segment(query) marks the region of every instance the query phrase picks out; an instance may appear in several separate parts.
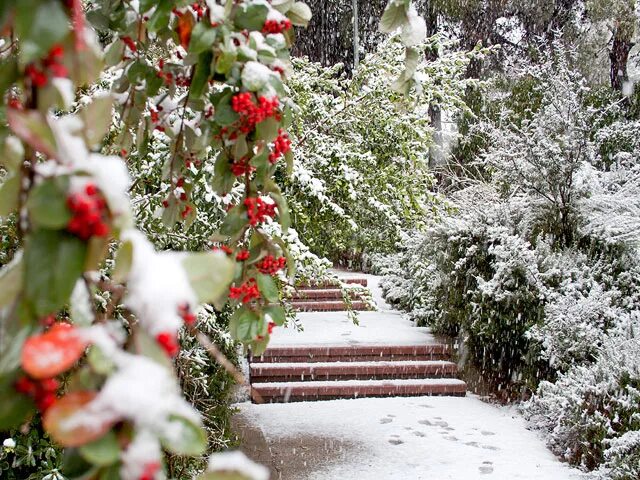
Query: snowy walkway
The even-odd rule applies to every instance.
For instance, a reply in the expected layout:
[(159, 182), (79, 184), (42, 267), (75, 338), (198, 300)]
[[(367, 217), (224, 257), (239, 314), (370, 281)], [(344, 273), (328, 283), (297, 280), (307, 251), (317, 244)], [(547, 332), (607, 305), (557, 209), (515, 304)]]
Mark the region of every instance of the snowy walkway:
[[(273, 480), (332, 480), (391, 479), (470, 480), (475, 479), (498, 480), (524, 479), (533, 480), (575, 480), (581, 478), (579, 473), (558, 461), (547, 449), (536, 434), (527, 430), (524, 420), (512, 409), (487, 404), (473, 396), (463, 397), (419, 397), (369, 398), (285, 404), (239, 404), (235, 422), (244, 440), (243, 450), (252, 458), (270, 467)], [(435, 343), (427, 329), (414, 327), (397, 312), (392, 311), (381, 299), (377, 277), (367, 276), (370, 287), (382, 311), (360, 313), (360, 327), (348, 322), (344, 313), (305, 313), (298, 315), (306, 331), (280, 330), (274, 336), (272, 345), (386, 343)]]

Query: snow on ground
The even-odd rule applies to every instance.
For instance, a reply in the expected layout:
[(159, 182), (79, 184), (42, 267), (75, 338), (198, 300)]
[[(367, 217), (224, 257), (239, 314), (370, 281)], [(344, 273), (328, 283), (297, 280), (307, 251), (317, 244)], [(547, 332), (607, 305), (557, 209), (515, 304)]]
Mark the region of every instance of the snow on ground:
[(283, 328), (275, 329), (271, 338), (270, 346), (297, 345), (321, 345), (325, 344), (338, 345), (376, 344), (419, 345), (437, 342), (427, 328), (417, 327), (410, 320), (406, 319), (399, 312), (359, 312), (359, 325), (354, 325), (345, 312), (298, 313), (298, 318), (304, 329), (303, 331), (298, 331), (293, 328)]
[[(239, 410), (235, 420), (245, 438), (244, 448), (248, 456), (271, 466), (272, 479), (283, 480), (474, 480), (574, 480), (582, 478), (581, 473), (562, 463), (549, 451), (536, 433), (527, 430), (525, 421), (515, 409), (486, 404), (473, 395), (465, 397), (409, 397), (369, 398), (281, 404), (236, 404)], [(360, 313), (360, 326), (353, 325), (344, 312), (304, 313), (298, 315), (304, 329), (303, 333), (292, 329), (275, 329), (271, 345), (380, 343), (387, 344), (422, 344), (436, 341), (427, 328), (418, 328), (382, 300), (377, 277), (366, 275), (380, 311)], [(349, 276), (348, 272), (338, 272), (341, 277)]]
[(378, 285), (380, 277), (341, 271), (333, 271), (343, 278), (354, 276), (368, 279), (370, 289), (379, 309), (377, 312), (358, 312), (359, 325), (354, 325), (345, 312), (317, 312), (299, 313), (297, 316), (304, 330), (300, 332), (293, 328), (283, 328), (275, 329), (270, 342), (270, 346), (299, 345), (320, 345), (324, 344), (341, 345), (372, 344), (423, 345), (422, 344), (437, 343), (427, 327), (417, 327), (400, 312), (392, 310), (382, 297), (381, 290)]
[[(282, 478), (316, 480), (360, 480), (365, 479), (388, 480), (470, 480), (474, 479), (493, 480), (575, 480), (581, 478), (580, 473), (557, 460), (535, 433), (527, 430), (523, 419), (513, 409), (491, 405), (470, 396), (465, 398), (453, 397), (414, 397), (372, 398), (284, 404), (253, 405), (248, 403), (237, 405), (242, 422), (253, 425), (261, 430), (269, 447), (277, 450), (277, 445), (299, 445), (292, 455), (307, 455), (304, 474), (291, 472), (287, 465), (286, 452), (276, 452), (283, 464), (275, 466)], [(327, 455), (319, 456), (305, 450), (306, 436), (323, 439)]]

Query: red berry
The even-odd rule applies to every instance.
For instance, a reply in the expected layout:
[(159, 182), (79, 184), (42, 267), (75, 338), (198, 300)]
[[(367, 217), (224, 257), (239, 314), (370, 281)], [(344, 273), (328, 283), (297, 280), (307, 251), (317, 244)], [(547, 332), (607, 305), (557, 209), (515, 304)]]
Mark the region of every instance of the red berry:
[(15, 382), (14, 387), (17, 392), (20, 393), (31, 396), (34, 396), (37, 390), (37, 384), (26, 376), (22, 376)]
[(56, 397), (54, 393), (45, 393), (44, 395), (36, 399), (36, 405), (42, 413), (46, 412), (56, 401)]
[(170, 357), (174, 357), (178, 353), (180, 349), (176, 336), (171, 334), (172, 333), (164, 332), (156, 335), (156, 340), (158, 343)]

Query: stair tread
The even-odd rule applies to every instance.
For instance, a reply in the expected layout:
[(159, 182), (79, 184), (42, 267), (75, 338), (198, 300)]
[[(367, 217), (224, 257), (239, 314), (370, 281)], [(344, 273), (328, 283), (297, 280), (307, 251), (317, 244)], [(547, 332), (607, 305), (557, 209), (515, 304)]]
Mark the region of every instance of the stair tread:
[(435, 379), (396, 379), (374, 380), (337, 380), (319, 381), (297, 382), (276, 382), (251, 385), (253, 388), (259, 390), (279, 389), (283, 391), (292, 390), (298, 388), (307, 389), (311, 388), (338, 387), (350, 388), (355, 387), (385, 386), (389, 385), (394, 386), (428, 386), (432, 385), (467, 386), (463, 380), (451, 378), (437, 378)]
[(268, 370), (282, 368), (289, 368), (293, 369), (302, 368), (336, 368), (349, 367), (353, 368), (362, 367), (391, 366), (397, 367), (408, 366), (455, 366), (456, 364), (450, 361), (442, 360), (407, 360), (391, 361), (384, 360), (380, 361), (365, 361), (343, 362), (339, 361), (333, 362), (316, 362), (312, 363), (298, 362), (266, 363), (251, 363), (251, 368), (258, 368)]
[[(365, 343), (351, 344), (346, 344), (314, 344), (278, 345), (270, 346), (261, 356), (267, 357), (272, 356), (297, 356), (306, 355), (329, 356), (338, 354), (341, 355), (347, 355), (390, 353), (409, 355), (439, 351), (450, 352), (449, 346), (441, 343), (425, 344), (399, 344), (395, 345), (385, 344), (369, 344)], [(253, 358), (260, 358), (259, 355)]]

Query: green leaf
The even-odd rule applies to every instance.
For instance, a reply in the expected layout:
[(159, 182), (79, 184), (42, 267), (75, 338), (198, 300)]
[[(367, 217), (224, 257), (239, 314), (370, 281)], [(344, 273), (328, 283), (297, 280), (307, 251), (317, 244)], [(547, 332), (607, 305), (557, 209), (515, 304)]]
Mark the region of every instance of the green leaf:
[(27, 201), (27, 208), (29, 212), (30, 219), (38, 226), (50, 229), (62, 229), (68, 224), (72, 216), (67, 205), (66, 200), (68, 194), (69, 182), (68, 177), (56, 177), (43, 181), (32, 190)]
[(0, 338), (0, 379), (15, 371), (20, 367), (21, 363), (22, 348), (25, 341), (33, 330), (30, 326), (20, 326), (19, 322), (7, 322), (3, 335)]
[(227, 74), (231, 69), (237, 58), (237, 50), (234, 45), (227, 46), (225, 45), (220, 51), (218, 56), (215, 60), (215, 72), (219, 74)]
[(97, 346), (94, 345), (89, 348), (87, 355), (87, 359), (92, 369), (97, 373), (103, 375), (110, 375), (116, 368), (115, 363)]
[(141, 329), (137, 331), (137, 332), (134, 338), (136, 353), (143, 355), (161, 365), (169, 370), (172, 370), (173, 366), (171, 361), (158, 342), (145, 331)]
[(5, 92), (18, 80), (19, 76), (18, 65), (16, 57), (12, 55), (0, 60), (0, 92)]
[(133, 258), (133, 243), (130, 241), (125, 241), (120, 246), (116, 254), (114, 270), (112, 276), (113, 281), (117, 283), (125, 283), (129, 275), (131, 269)]
[(110, 44), (107, 48), (104, 55), (104, 59), (106, 66), (111, 67), (119, 64), (122, 60), (125, 50), (125, 46), (121, 39), (118, 38)]
[(100, 145), (105, 137), (108, 133), (112, 122), (112, 115), (113, 99), (110, 95), (94, 96), (91, 103), (80, 111), (81, 115), (84, 121), (86, 137), (90, 145), (95, 147)]
[(192, 31), (188, 50), (189, 53), (200, 54), (206, 51), (210, 51), (215, 41), (217, 33), (217, 29), (212, 28), (207, 22), (198, 22)]
[(307, 27), (309, 22), (312, 17), (312, 13), (310, 8), (305, 3), (301, 2), (295, 2), (288, 11), (287, 14), (293, 25)]
[(171, 438), (161, 438), (161, 442), (165, 449), (175, 454), (180, 455), (196, 456), (206, 452), (207, 440), (206, 434), (203, 428), (184, 417), (176, 415), (169, 415), (170, 428), (172, 432)]
[(240, 29), (246, 29), (252, 31), (261, 30), (263, 27), (268, 15), (269, 9), (265, 4), (252, 4), (242, 3), (236, 14), (234, 21), (236, 27)]
[(0, 186), (0, 218), (6, 217), (18, 209), (19, 205), (20, 187), (20, 175), (8, 175)]
[(278, 209), (278, 218), (281, 225), (284, 233), (287, 231), (291, 224), (289, 211), (287, 202), (285, 198), (279, 193), (275, 192), (271, 192), (270, 197), (276, 202)]
[(232, 148), (233, 157), (236, 159), (240, 159), (249, 153), (249, 149), (246, 138), (246, 135), (239, 135), (234, 144)]
[(53, 45), (62, 41), (69, 32), (70, 23), (63, 7), (63, 3), (58, 0), (20, 0), (16, 5), (15, 31), (20, 41), (20, 60), (23, 65), (46, 56)]
[(197, 296), (200, 303), (211, 303), (216, 301), (227, 292), (229, 286), (233, 280), (235, 263), (224, 254), (215, 252), (201, 252), (199, 253), (191, 253), (181, 261), (189, 279), (190, 284)]
[(151, 32), (156, 32), (161, 30), (167, 28), (169, 24), (171, 11), (174, 5), (174, 0), (162, 0), (154, 2), (157, 8), (146, 23), (146, 28)]
[(260, 316), (254, 311), (244, 307), (241, 307), (234, 312), (229, 321), (229, 330), (233, 338), (242, 342), (250, 342), (259, 334), (260, 320)]
[(198, 60), (190, 87), (190, 97), (196, 98), (200, 98), (203, 94), (210, 76), (211, 61), (213, 57), (212, 52), (206, 52), (199, 56)]
[(280, 305), (270, 305), (264, 308), (264, 313), (269, 315), (271, 319), (276, 325), (281, 326), (285, 324), (286, 318), (285, 312), (284, 308)]
[(21, 139), (36, 150), (50, 157), (55, 157), (56, 153), (56, 144), (54, 136), (45, 118), (40, 112), (31, 110), (27, 111), (21, 111), (14, 109), (8, 109), (7, 116), (8, 123), (12, 131)]
[(230, 92), (221, 97), (217, 103), (214, 102), (215, 109), (215, 113), (214, 118), (215, 122), (222, 126), (229, 126), (236, 122), (239, 118), (239, 115), (232, 109), (231, 104), (231, 99), (234, 93)]
[(9, 377), (5, 377), (0, 380), (0, 431), (5, 431), (19, 426), (25, 421), (27, 417), (34, 409), (34, 404), (29, 398), (16, 392), (11, 385), (12, 379)]
[(407, 14), (409, 1), (398, 2), (394, 0), (390, 0), (381, 18), (380, 25), (380, 32), (389, 34), (392, 33), (397, 29), (401, 27), (408, 22), (408, 18)]
[(272, 142), (277, 138), (280, 124), (275, 118), (271, 117), (261, 122), (256, 125), (256, 138), (260, 140), (264, 140), (267, 142)]
[(85, 445), (79, 447), (79, 452), (85, 460), (92, 464), (100, 466), (108, 466), (117, 462), (120, 457), (120, 448), (116, 434), (112, 431), (109, 432), (101, 438)]
[(236, 180), (236, 176), (231, 172), (229, 160), (225, 153), (221, 151), (216, 161), (214, 168), (214, 175), (212, 179), (212, 187), (217, 194), (221, 195), (225, 195), (231, 191)]
[(25, 261), (24, 290), (26, 300), (38, 317), (44, 316), (57, 311), (67, 303), (77, 280), (83, 273), (86, 254), (86, 244), (76, 237), (70, 235), (60, 231), (44, 230), (35, 230), (26, 241), (24, 257)]
[(245, 211), (237, 206), (229, 212), (220, 228), (220, 233), (229, 237), (237, 235), (244, 228), (248, 221), (248, 218)]
[(260, 273), (256, 277), (256, 281), (259, 289), (263, 297), (270, 302), (275, 302), (279, 301), (279, 292), (278, 287), (275, 281), (272, 276)]
[(17, 171), (23, 163), (25, 154), (23, 145), (17, 137), (13, 136), (7, 136), (2, 143), (2, 146), (0, 156), (0, 164), (4, 166), (8, 171), (13, 172)]

